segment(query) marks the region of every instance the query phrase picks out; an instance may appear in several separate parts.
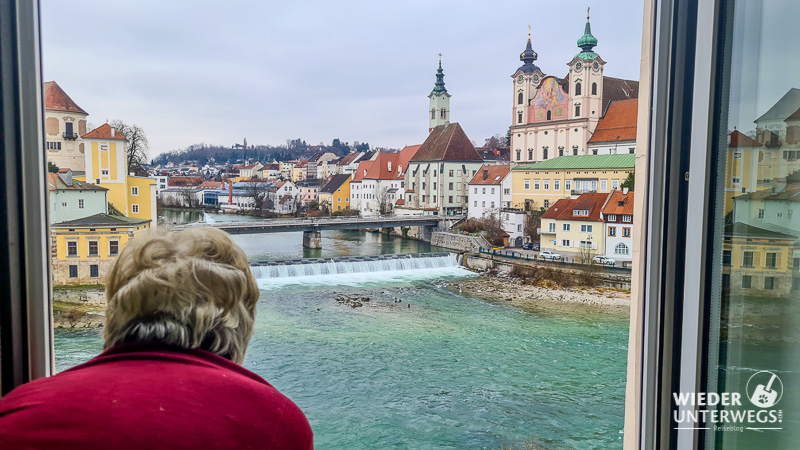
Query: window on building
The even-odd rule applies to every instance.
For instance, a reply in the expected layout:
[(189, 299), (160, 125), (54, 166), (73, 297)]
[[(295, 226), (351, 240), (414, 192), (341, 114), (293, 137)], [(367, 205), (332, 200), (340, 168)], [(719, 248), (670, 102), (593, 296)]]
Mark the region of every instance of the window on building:
[(550, 205), (550, 201), (547, 199), (546, 199), (543, 201), (543, 205), (545, 209), (549, 208)]
[(97, 240), (92, 240), (88, 241), (88, 256), (92, 257), (96, 257), (99, 256), (99, 244)]
[(78, 266), (76, 265), (69, 265), (69, 278), (77, 278), (78, 276)]
[(94, 278), (98, 278), (99, 276), (99, 266), (95, 264), (94, 265), (90, 265), (90, 277)]
[(617, 190), (619, 187), (619, 181), (617, 180), (612, 180), (612, 189)]
[(453, 177), (454, 176), (454, 172), (451, 168), (448, 173), (450, 177)]
[(529, 179), (525, 179), (524, 182), (524, 190), (530, 190), (530, 181)]
[(550, 180), (549, 179), (545, 179), (544, 181), (543, 179), (543, 190), (549, 190), (550, 182)]
[(522, 111), (519, 111), (517, 115), (517, 120), (518, 124), (521, 124), (523, 120), (523, 115)]
[(612, 227), (608, 227), (608, 236), (612, 237), (616, 236), (616, 227), (610, 226)]
[(591, 191), (596, 191), (597, 189), (597, 182), (598, 181), (594, 180), (592, 181), (591, 182)]
[(607, 182), (606, 180), (602, 180), (600, 183), (600, 188), (601, 192), (606, 192), (607, 190)]
[(575, 95), (581, 95), (581, 83), (576, 83), (575, 88)]
[(745, 251), (743, 252), (742, 261), (742, 266), (751, 268), (754, 267), (754, 252), (752, 251)]
[(632, 215), (622, 215), (622, 221), (626, 223), (631, 223), (632, 221)]
[(139, 188), (136, 186), (132, 186), (131, 189), (131, 195), (136, 196), (140, 195), (139, 194)]
[(486, 202), (484, 201), (482, 201), (481, 204), (482, 207), (485, 207), (486, 206)]
[(453, 190), (454, 189), (454, 185), (451, 181), (448, 186), (449, 191), (450, 190)]
[(84, 199), (78, 199), (78, 209), (83, 210), (81, 209), (85, 209), (85, 203)]
[(775, 277), (765, 277), (764, 282), (764, 289), (767, 290), (774, 290), (775, 288)]
[(622, 255), (628, 255), (630, 254), (630, 250), (628, 246), (627, 245), (623, 243), (619, 243), (615, 248), (615, 254)]
[(723, 253), (722, 262), (723, 266), (731, 267), (732, 263), (732, 251), (730, 250), (724, 250)]
[(534, 190), (540, 190), (540, 180), (536, 179), (534, 181)]
[(581, 232), (591, 233), (592, 231), (592, 225), (581, 224)]
[(518, 94), (518, 100), (517, 98), (518, 104), (522, 105), (523, 103), (523, 94), (524, 93), (520, 92)]
[(555, 233), (556, 231), (556, 224), (555, 222), (551, 222), (550, 224), (549, 222), (549, 227), (548, 229), (550, 233)]
[(571, 247), (571, 241), (567, 239), (563, 239), (561, 242), (561, 246), (564, 247)]
[(132, 213), (137, 214), (135, 213), (139, 213), (139, 205), (137, 204), (132, 204)]
[(445, 108), (441, 108), (440, 113), (440, 118), (444, 119), (445, 117), (446, 119), (446, 110)]
[(521, 160), (521, 151), (522, 150), (518, 149), (516, 151), (516, 159), (517, 161)]
[(119, 253), (119, 241), (117, 240), (109, 240), (109, 256), (117, 256)]
[(545, 146), (543, 148), (543, 158), (544, 160), (548, 159), (548, 148), (549, 147)]
[(741, 287), (744, 289), (750, 289), (751, 287), (751, 283), (752, 279), (750, 275), (743, 275), (741, 279), (742, 280)]
[(477, 202), (478, 204), (477, 200), (475, 201), (474, 202), (474, 207), (477, 207), (478, 206)]
[(572, 187), (572, 180), (565, 180), (565, 190), (570, 191), (571, 191)]
[(67, 256), (70, 257), (77, 257), (78, 255), (78, 242), (73, 240), (69, 241), (67, 241)]
[(596, 83), (592, 83), (591, 94), (592, 96), (597, 95), (597, 83), (595, 82)]
[(631, 228), (629, 227), (623, 227), (623, 237), (631, 237)]
[(493, 200), (490, 205), (491, 208), (494, 208), (495, 207), (495, 203)]
[(758, 217), (759, 219), (763, 219), (765, 215), (765, 210), (763, 209), (758, 209)]
[(581, 113), (580, 112), (580, 105), (576, 105), (575, 108), (575, 117), (580, 117)]
[(617, 215), (611, 214), (607, 216), (607, 220), (610, 222), (616, 222), (617, 219), (616, 216)]
[(562, 231), (570, 231), (571, 225), (567, 223), (563, 224), (562, 225)]
[(435, 109), (432, 109), (431, 112), (431, 120), (435, 120)]
[(552, 114), (551, 110), (547, 110), (546, 115), (546, 120), (548, 120), (548, 121), (552, 119)]
[(453, 203), (453, 196), (448, 196), (448, 201), (449, 203)]
[(558, 148), (559, 156), (564, 156), (564, 148), (563, 146), (559, 146)]
[(768, 268), (773, 269), (777, 268), (777, 253), (775, 252), (767, 252), (765, 256), (765, 267)]

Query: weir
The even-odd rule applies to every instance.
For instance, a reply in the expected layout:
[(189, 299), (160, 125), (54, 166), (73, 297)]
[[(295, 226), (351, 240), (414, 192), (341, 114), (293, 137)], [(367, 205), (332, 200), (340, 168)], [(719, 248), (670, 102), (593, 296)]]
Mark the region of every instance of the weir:
[(250, 264), (254, 275), (258, 279), (344, 274), (432, 269), (436, 268), (457, 267), (456, 254), (442, 252), (438, 253), (383, 255), (356, 257), (345, 257), (274, 261), (254, 262)]

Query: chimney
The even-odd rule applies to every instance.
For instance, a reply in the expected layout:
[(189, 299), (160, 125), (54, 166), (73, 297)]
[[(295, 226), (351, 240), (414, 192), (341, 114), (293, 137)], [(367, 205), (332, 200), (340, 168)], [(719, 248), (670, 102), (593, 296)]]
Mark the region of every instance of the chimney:
[(625, 187), (623, 189), (623, 195), (627, 195), (629, 190), (629, 188)]
[(232, 187), (232, 182), (229, 178), (228, 182), (229, 186), (229, 198), (228, 205), (232, 205), (233, 204), (232, 201), (233, 192)]
[(485, 167), (483, 169), (483, 180), (486, 180), (488, 177), (488, 169), (489, 168)]

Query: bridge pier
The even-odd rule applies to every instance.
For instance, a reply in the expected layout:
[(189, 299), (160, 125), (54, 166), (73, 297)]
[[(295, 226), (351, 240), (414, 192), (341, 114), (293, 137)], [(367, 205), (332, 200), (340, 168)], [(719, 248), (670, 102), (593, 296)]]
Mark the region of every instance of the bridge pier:
[(313, 249), (322, 249), (322, 240), (320, 231), (303, 231), (303, 247)]
[(431, 242), (433, 229), (435, 227), (429, 226), (419, 226), (419, 239), (426, 242)]

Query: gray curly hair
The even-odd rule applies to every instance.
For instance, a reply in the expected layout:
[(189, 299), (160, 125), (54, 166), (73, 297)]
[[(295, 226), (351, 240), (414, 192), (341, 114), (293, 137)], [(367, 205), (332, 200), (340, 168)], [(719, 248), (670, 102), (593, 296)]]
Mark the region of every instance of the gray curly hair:
[(244, 252), (224, 231), (208, 228), (196, 228), (183, 231), (150, 231), (129, 241), (114, 263), (106, 282), (107, 320), (104, 332), (105, 350), (121, 343), (153, 341), (176, 345), (189, 349), (200, 348), (214, 353), (241, 364), (252, 332), (259, 290)]

